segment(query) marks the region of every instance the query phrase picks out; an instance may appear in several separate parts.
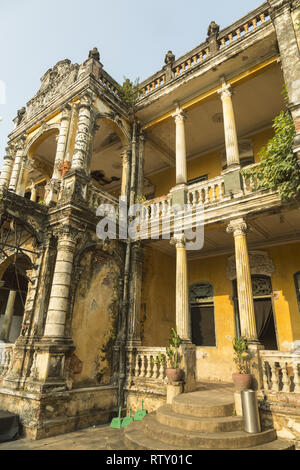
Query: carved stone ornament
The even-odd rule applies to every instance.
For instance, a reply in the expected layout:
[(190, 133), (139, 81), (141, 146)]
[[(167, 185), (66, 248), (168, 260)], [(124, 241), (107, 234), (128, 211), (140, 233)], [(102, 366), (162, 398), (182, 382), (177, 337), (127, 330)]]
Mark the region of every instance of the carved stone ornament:
[(95, 60), (100, 61), (100, 54), (97, 48), (98, 47), (94, 47), (93, 49), (89, 51), (89, 59), (91, 58)]
[(175, 59), (175, 55), (171, 52), (173, 51), (168, 51), (166, 55), (165, 56), (165, 64), (168, 65), (173, 63)]
[[(275, 270), (274, 264), (266, 252), (257, 251), (249, 252), (249, 259), (251, 275), (263, 275), (271, 277)], [(236, 280), (236, 265), (235, 256), (233, 256), (228, 259), (227, 272), (227, 278), (230, 280)]]
[(215, 23), (215, 21), (211, 21), (211, 22), (208, 28), (207, 36), (210, 37), (218, 34), (220, 29), (220, 26)]
[(194, 304), (199, 303), (213, 299), (214, 295), (213, 286), (209, 283), (205, 282), (207, 283), (202, 282), (204, 283), (197, 283), (190, 286), (189, 291), (189, 297), (190, 303)]
[(69, 161), (65, 161), (63, 162), (62, 162), (58, 169), (61, 174), (62, 178), (68, 173), (71, 167), (71, 165)]

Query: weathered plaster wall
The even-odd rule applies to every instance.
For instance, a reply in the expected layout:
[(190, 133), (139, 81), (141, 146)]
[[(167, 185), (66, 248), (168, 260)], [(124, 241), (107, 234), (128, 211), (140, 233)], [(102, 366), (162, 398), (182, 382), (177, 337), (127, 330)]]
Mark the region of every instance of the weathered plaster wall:
[(83, 269), (77, 290), (75, 300), (72, 324), (72, 337), (76, 346), (70, 365), (70, 372), (74, 387), (109, 384), (111, 379), (112, 355), (112, 348), (116, 333), (116, 326), (118, 314), (118, 281), (120, 270), (115, 261), (110, 257), (103, 256), (100, 252), (91, 251), (85, 254), (81, 262)]
[(166, 346), (168, 343), (170, 328), (175, 326), (175, 287), (176, 259), (150, 247), (145, 248), (143, 267), (142, 296), (141, 305), (141, 332), (142, 344), (145, 346)]

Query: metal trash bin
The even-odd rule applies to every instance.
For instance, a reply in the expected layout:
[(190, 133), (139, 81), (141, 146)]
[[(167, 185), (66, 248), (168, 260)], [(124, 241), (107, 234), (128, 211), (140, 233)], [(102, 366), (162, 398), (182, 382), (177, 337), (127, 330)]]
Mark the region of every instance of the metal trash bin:
[(260, 419), (256, 394), (256, 392), (252, 390), (242, 390), (241, 393), (242, 410), (243, 414), (244, 424), (244, 431), (248, 433), (261, 433), (261, 428)]

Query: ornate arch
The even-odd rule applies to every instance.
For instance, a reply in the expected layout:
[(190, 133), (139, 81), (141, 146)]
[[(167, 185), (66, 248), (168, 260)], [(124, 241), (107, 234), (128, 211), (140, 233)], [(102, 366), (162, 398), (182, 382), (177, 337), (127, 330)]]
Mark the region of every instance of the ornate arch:
[(96, 123), (101, 119), (108, 121), (114, 128), (124, 147), (129, 145), (131, 141), (131, 136), (130, 134), (124, 125), (121, 118), (117, 115), (113, 113), (108, 113), (100, 112), (102, 113), (97, 113), (95, 117), (95, 121)]
[(59, 133), (60, 128), (60, 124), (58, 123), (46, 124), (48, 123), (43, 123), (39, 130), (26, 144), (25, 148), (25, 152), (28, 156), (28, 157), (32, 159), (32, 156), (30, 150), (33, 145), (42, 137), (44, 136), (46, 138), (50, 135), (57, 129)]

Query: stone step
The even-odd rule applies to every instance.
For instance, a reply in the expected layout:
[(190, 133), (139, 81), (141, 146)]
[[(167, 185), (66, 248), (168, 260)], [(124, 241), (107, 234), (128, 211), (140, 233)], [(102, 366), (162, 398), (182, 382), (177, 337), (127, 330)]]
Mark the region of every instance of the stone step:
[[(134, 422), (127, 428), (120, 448), (116, 447), (111, 448), (111, 450), (122, 450), (124, 449), (123, 445), (125, 445), (125, 449), (130, 450), (183, 450), (182, 446), (171, 446), (149, 436), (143, 434), (142, 423), (140, 422)], [(256, 446), (238, 449), (239, 450), (294, 450), (296, 446), (292, 442), (281, 440), (273, 440), (273, 441), (262, 444)], [(194, 450), (192, 447), (188, 450)], [(209, 450), (209, 447), (204, 449)], [(199, 447), (198, 450), (202, 450)]]
[(181, 448), (182, 449), (236, 449), (247, 448), (267, 443), (276, 439), (276, 431), (272, 429), (256, 434), (249, 434), (243, 431), (237, 431), (214, 433), (208, 433), (202, 432), (181, 430), (164, 425), (158, 422), (156, 418), (156, 414), (152, 413), (144, 418), (142, 422), (143, 429), (143, 433), (149, 437), (156, 436), (162, 443)]
[(9, 411), (0, 410), (0, 442), (5, 442), (13, 440), (16, 440), (19, 436), (19, 416), (13, 413), (7, 412)]
[(184, 430), (204, 432), (208, 433), (225, 432), (235, 431), (243, 429), (243, 418), (235, 416), (216, 417), (212, 418), (208, 417), (197, 417), (174, 413), (172, 409), (171, 405), (164, 405), (156, 411), (156, 418), (158, 422), (167, 426)]
[(201, 391), (183, 394), (177, 396), (173, 399), (172, 408), (175, 413), (185, 415), (196, 417), (211, 417), (209, 418), (220, 417), (233, 416), (234, 406), (234, 401), (232, 392), (223, 391), (221, 395), (219, 391), (213, 390)]

